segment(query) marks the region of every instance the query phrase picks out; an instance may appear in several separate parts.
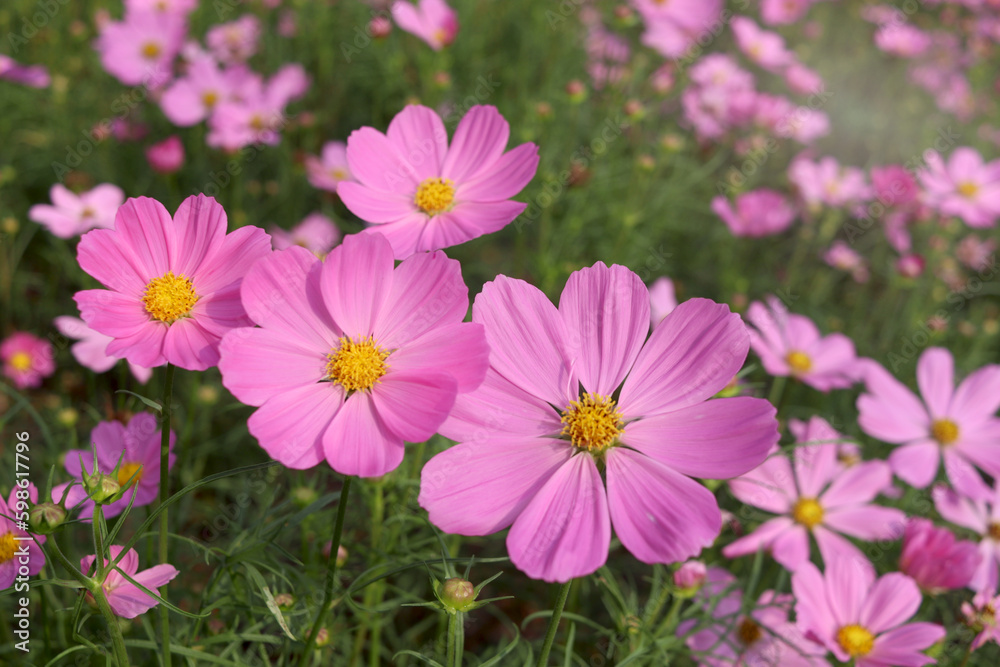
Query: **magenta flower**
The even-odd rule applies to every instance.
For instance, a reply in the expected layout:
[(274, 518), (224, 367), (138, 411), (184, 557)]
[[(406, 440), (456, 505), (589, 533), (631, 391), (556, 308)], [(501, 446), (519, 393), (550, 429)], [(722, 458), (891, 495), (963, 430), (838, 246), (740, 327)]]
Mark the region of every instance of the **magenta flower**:
[(351, 174), (347, 159), (347, 146), (344, 142), (332, 141), (323, 145), (321, 156), (306, 155), (305, 166), (309, 182), (316, 188), (333, 192), (337, 192), (339, 183), (343, 181), (356, 181)]
[(679, 589), (687, 591), (696, 591), (705, 583), (707, 575), (707, 568), (703, 562), (695, 560), (690, 560), (681, 565), (673, 574), (673, 583)]
[(678, 304), (673, 283), (668, 277), (660, 277), (649, 286), (649, 290), (651, 311), (651, 326), (654, 328), (660, 324), (668, 314), (676, 308)]
[(980, 537), (978, 548), (982, 558), (967, 586), (974, 591), (995, 591), (1000, 581), (998, 574), (998, 562), (1000, 562), (1000, 490), (994, 482), (994, 488), (989, 490), (989, 498), (971, 498), (965, 493), (959, 493), (942, 485), (936, 485), (932, 491), (935, 507), (941, 516), (952, 523), (975, 531)]
[(469, 301), (458, 263), (439, 252), (414, 254), (394, 269), (391, 245), (378, 234), (348, 236), (322, 263), (309, 251), (295, 247), (275, 253), (252, 269), (242, 287), (243, 303), (257, 328), (237, 329), (223, 340), (220, 366), (224, 384), (240, 401), (260, 408), (248, 419), (249, 430), (272, 458), (296, 470), (314, 466), (325, 460), (341, 474), (371, 477), (387, 474), (402, 462), (405, 441), (421, 442), (435, 433), (453, 407), (457, 396), (479, 386), (487, 369), (488, 348), (481, 324), (463, 323)]
[(925, 488), (935, 479), (942, 457), (947, 476), (953, 486), (971, 497), (985, 498), (991, 495), (976, 468), (996, 478), (1000, 474), (1000, 419), (994, 416), (1000, 404), (1000, 365), (987, 365), (972, 373), (955, 390), (954, 363), (950, 351), (933, 346), (924, 351), (917, 364), (917, 381), (921, 394), (920, 399), (878, 364), (870, 364), (865, 376), (867, 392), (858, 397), (859, 425), (870, 436), (900, 446), (890, 455), (889, 462), (898, 478), (917, 488)]
[(392, 18), (401, 29), (418, 37), (424, 41), (433, 49), (437, 51), (451, 44), (456, 37), (459, 26), (456, 12), (443, 0), (419, 0), (419, 4), (415, 6), (409, 2), (398, 0), (391, 5)]
[(29, 532), (19, 527), (19, 523), (28, 521), (28, 509), (38, 502), (38, 492), (35, 486), (29, 482), (27, 490), (15, 484), (6, 502), (0, 496), (0, 592), (12, 586), (22, 567), (26, 567), (29, 576), (36, 575), (44, 566), (46, 561), (44, 553), (38, 543), (46, 542), (46, 536), (36, 534), (33, 540)]
[(937, 528), (929, 519), (913, 518), (906, 524), (899, 566), (900, 571), (914, 579), (923, 591), (933, 594), (966, 587), (970, 583), (980, 564), (984, 559), (976, 544), (970, 541), (956, 541), (954, 534), (944, 528)]
[(776, 33), (763, 30), (750, 18), (743, 16), (734, 16), (731, 21), (731, 26), (739, 48), (748, 58), (758, 65), (771, 71), (781, 71), (795, 62), (795, 56), (785, 46), (784, 39)]
[(341, 238), (341, 234), (335, 223), (328, 217), (315, 211), (309, 215), (298, 225), (289, 231), (273, 226), (268, 230), (275, 250), (283, 250), (296, 245), (306, 248), (321, 258), (327, 254)]
[(641, 42), (668, 58), (679, 58), (695, 46), (698, 39), (710, 31), (713, 25), (718, 22), (722, 13), (723, 0), (673, 0), (669, 3), (658, 0), (633, 0), (633, 4), (643, 18), (646, 29), (641, 38)]
[(215, 58), (220, 62), (228, 64), (236, 64), (243, 63), (256, 53), (261, 31), (261, 26), (258, 18), (250, 14), (245, 14), (235, 21), (214, 25), (208, 32), (206, 36), (206, 44)]
[(761, 237), (779, 233), (789, 228), (797, 215), (789, 202), (777, 191), (766, 189), (759, 189), (737, 195), (735, 212), (725, 196), (716, 196), (711, 203), (711, 208), (726, 224), (734, 236), (743, 237)]
[[(138, 555), (134, 549), (129, 549), (118, 563), (116, 568), (109, 570), (102, 585), (103, 591), (113, 612), (122, 618), (133, 619), (159, 604), (157, 600), (126, 579), (122, 572), (152, 592), (173, 580), (179, 572), (174, 566), (167, 564), (160, 564), (138, 572)], [(80, 567), (82, 572), (92, 577), (96, 571), (96, 556), (92, 555), (81, 559)], [(105, 568), (110, 568), (111, 563), (119, 556), (124, 547), (117, 545), (112, 545), (108, 548), (110, 560), (105, 560)]]
[(177, 134), (172, 136), (147, 148), (145, 152), (147, 160), (154, 171), (163, 174), (169, 174), (178, 171), (183, 165), (185, 156), (183, 144)]
[(356, 182), (343, 181), (338, 186), (338, 194), (348, 209), (373, 226), (364, 231), (382, 234), (391, 242), (397, 260), (417, 252), (445, 248), (502, 229), (526, 208), (526, 204), (509, 200), (533, 179), (539, 161), (537, 145), (527, 142), (505, 153), (510, 131), (508, 124), (493, 106), (473, 106), (459, 123), (450, 147), (444, 125), (437, 113), (427, 107), (410, 105), (393, 118), (385, 135), (368, 126), (355, 131), (348, 138), (347, 159)]
[(45, 88), (50, 85), (51, 79), (47, 69), (43, 66), (39, 65), (26, 66), (20, 64), (8, 56), (0, 53), (0, 79), (6, 80), (36, 88)]
[[(623, 267), (598, 264), (571, 274), (556, 309), (541, 291), (527, 283), (501, 276), (486, 285), (473, 306), (473, 321), (484, 324), (490, 347), (490, 369), (481, 388), (460, 398), (440, 433), (461, 443), (432, 458), (423, 469), (419, 499), (435, 525), (449, 533), (487, 536), (511, 525), (506, 542), (513, 563), (532, 578), (562, 582), (594, 572), (607, 560), (612, 524), (623, 545), (643, 563), (670, 563), (685, 560), (713, 543), (721, 528), (721, 515), (713, 493), (689, 477), (725, 478), (739, 475), (757, 466), (777, 439), (774, 407), (760, 399), (739, 397), (708, 400), (740, 371), (749, 343), (741, 320), (724, 306), (705, 299), (690, 299), (673, 310), (648, 338), (651, 299), (638, 275)], [(606, 471), (606, 487), (597, 465), (600, 461)]]
[(920, 189), (912, 174), (901, 165), (888, 165), (881, 167), (873, 167), (870, 172), (872, 184), (875, 196), (883, 205), (901, 207), (915, 204), (919, 198)]
[(55, 370), (54, 353), (50, 343), (27, 332), (14, 332), (0, 343), (0, 359), (3, 363), (3, 374), (19, 389), (34, 388), (40, 386), (44, 378), (51, 376)]
[(54, 235), (60, 238), (71, 238), (96, 228), (113, 228), (116, 212), (125, 200), (124, 192), (117, 186), (110, 184), (101, 184), (88, 191), (76, 195), (61, 184), (56, 183), (50, 190), (52, 205), (36, 204), (28, 210), (28, 218), (43, 225)]
[(224, 209), (212, 198), (201, 195), (188, 197), (179, 207), (173, 219), (159, 201), (144, 197), (129, 199), (119, 210), (113, 230), (95, 230), (83, 236), (78, 247), (78, 260), (82, 268), (109, 289), (80, 291), (74, 297), (87, 326), (114, 339), (105, 352), (150, 369), (168, 363), (190, 370), (203, 370), (217, 364), (219, 342), (226, 331), (251, 324), (239, 300), (240, 281), (253, 263), (271, 252), (269, 236), (261, 229), (249, 225), (226, 235), (227, 219)]
[(761, 359), (765, 370), (772, 376), (790, 376), (824, 393), (834, 389), (846, 388), (858, 381), (860, 370), (852, 341), (843, 334), (835, 333), (823, 337), (809, 317), (789, 313), (782, 303), (774, 296), (768, 296), (766, 306), (759, 302), (752, 302), (748, 310), (748, 319), (753, 326), (750, 330), (750, 345)]
[(985, 163), (977, 151), (967, 147), (960, 147), (955, 150), (946, 164), (937, 153), (929, 153), (926, 158), (927, 168), (919, 173), (919, 178), (924, 188), (924, 201), (942, 214), (961, 218), (969, 227), (982, 228), (994, 226), (1000, 213), (1000, 159)]
[(873, 499), (891, 482), (891, 470), (883, 461), (871, 461), (844, 467), (838, 459), (838, 443), (845, 438), (819, 417), (814, 417), (809, 423), (792, 456), (794, 468), (788, 457), (775, 453), (758, 468), (728, 483), (733, 495), (742, 502), (779, 515), (765, 522), (754, 531), (726, 546), (722, 553), (729, 558), (752, 554), (761, 549), (769, 549), (777, 561), (788, 570), (795, 571), (810, 558), (810, 534), (815, 538), (825, 563), (838, 559), (854, 561), (863, 567), (871, 567), (865, 555), (841, 535), (868, 541), (899, 539), (906, 521), (903, 511), (872, 504)]
[(921, 652), (944, 637), (946, 630), (937, 624), (922, 622), (906, 623), (918, 610), (923, 597), (912, 578), (899, 573), (890, 573), (876, 579), (873, 570), (858, 567), (852, 562), (835, 560), (827, 564), (824, 575), (811, 563), (805, 563), (792, 575), (792, 587), (796, 602), (797, 624), (811, 637), (825, 645), (841, 663), (852, 659), (855, 667), (918, 667), (936, 661)]
[(165, 12), (136, 11), (128, 13), (123, 22), (109, 22), (104, 25), (95, 46), (100, 53), (103, 67), (125, 85), (141, 85), (153, 89), (158, 88), (171, 79), (173, 61), (180, 50), (187, 32), (186, 18), (183, 13)]
[[(150, 504), (157, 498), (160, 475), (160, 446), (161, 434), (157, 418), (152, 413), (138, 413), (131, 418), (127, 427), (118, 421), (100, 422), (92, 431), (90, 441), (93, 449), (71, 450), (66, 453), (63, 465), (69, 474), (82, 481), (84, 472), (88, 475), (94, 474), (93, 459), (95, 448), (98, 462), (97, 471), (111, 475), (121, 458), (121, 466), (118, 470), (117, 480), (123, 489), (127, 484), (134, 489), (115, 502), (102, 507), (106, 519), (119, 515), (134, 497), (133, 508)], [(66, 502), (67, 509), (81, 505), (80, 519), (89, 521), (93, 515), (94, 504), (80, 483), (70, 487)], [(60, 502), (64, 491), (71, 483), (65, 483), (52, 488), (52, 502)], [(177, 435), (171, 430), (168, 469), (172, 467), (176, 458), (172, 451)]]
[(997, 612), (1000, 607), (1000, 596), (988, 591), (981, 591), (976, 594), (971, 603), (963, 602), (961, 608), (964, 617), (965, 623), (978, 632), (971, 645), (972, 650), (977, 649), (990, 640), (1000, 644), (1000, 627), (997, 622)]
[[(75, 359), (83, 366), (96, 373), (103, 373), (109, 370), (120, 360), (105, 353), (106, 349), (113, 339), (89, 328), (83, 320), (69, 316), (61, 316), (54, 319), (54, 323), (58, 331), (64, 336), (79, 341), (70, 348)], [(144, 367), (128, 362), (129, 368), (132, 374), (141, 384), (145, 384), (152, 375), (152, 369)]]

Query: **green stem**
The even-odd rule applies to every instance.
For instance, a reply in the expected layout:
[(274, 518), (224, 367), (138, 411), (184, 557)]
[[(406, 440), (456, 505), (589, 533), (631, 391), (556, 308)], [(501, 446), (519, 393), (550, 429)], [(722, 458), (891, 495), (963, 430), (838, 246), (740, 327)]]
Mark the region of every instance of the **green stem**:
[(680, 609), (683, 599), (681, 596), (674, 596), (671, 606), (665, 619), (656, 632), (655, 636), (673, 636), (676, 627)]
[(92, 518), (92, 527), (95, 555), (95, 562), (97, 567), (95, 577), (97, 581), (103, 583), (105, 579), (104, 548), (102, 532), (103, 516), (103, 509), (101, 504), (95, 502)]
[(775, 407), (776, 411), (780, 410), (784, 390), (787, 380), (787, 376), (776, 376), (773, 381), (768, 399), (771, 404)]
[[(175, 367), (169, 362), (166, 366), (164, 387), (161, 405), (161, 438), (160, 473), (158, 500), (158, 507), (163, 505), (169, 496), (169, 451), (170, 429), (172, 413), (172, 390)], [(164, 667), (171, 667), (171, 660), (169, 617), (169, 609), (164, 605), (160, 605), (162, 654)], [(161, 564), (168, 564), (168, 534), (169, 530), (168, 517), (168, 512), (165, 507), (160, 514), (159, 529), (159, 560)], [(167, 586), (162, 586), (159, 591), (161, 596), (165, 598), (167, 594)]]
[(457, 612), (449, 616), (447, 643), (447, 667), (461, 667), (464, 654), (464, 613)]
[(547, 631), (542, 649), (537, 662), (537, 667), (546, 667), (549, 654), (551, 650), (562, 614), (573, 580), (571, 579), (561, 586), (556, 604)]
[(336, 581), (337, 563), (337, 557), (340, 545), (344, 520), (352, 477), (348, 476), (344, 482), (338, 504), (338, 508), (327, 571), (325, 590), (323, 601), (318, 611), (306, 641), (305, 647), (298, 663), (299, 667), (304, 667), (315, 646), (315, 640), (323, 623), (326, 612), (331, 602)]

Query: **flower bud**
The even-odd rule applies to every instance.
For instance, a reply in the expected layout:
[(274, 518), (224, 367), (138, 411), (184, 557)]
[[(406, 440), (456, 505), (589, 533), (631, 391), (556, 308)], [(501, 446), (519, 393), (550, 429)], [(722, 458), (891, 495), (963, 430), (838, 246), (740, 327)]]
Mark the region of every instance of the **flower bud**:
[(293, 503), (298, 508), (303, 509), (313, 503), (319, 498), (319, 494), (312, 488), (303, 486), (299, 486), (291, 489), (290, 496)]
[(450, 613), (467, 611), (471, 608), (476, 597), (476, 593), (472, 583), (464, 579), (457, 577), (446, 579), (441, 586), (439, 597), (440, 601)]
[(677, 588), (677, 595), (683, 597), (689, 597), (698, 591), (704, 583), (707, 575), (707, 570), (705, 564), (699, 561), (688, 561), (681, 566), (673, 575), (674, 584)]
[(291, 594), (285, 593), (281, 593), (274, 596), (274, 602), (280, 609), (286, 611), (290, 609), (294, 606), (295, 600)]
[(84, 475), (84, 487), (88, 495), (95, 503), (102, 504), (109, 504), (119, 499), (116, 496), (120, 495), (121, 487), (114, 477), (103, 473), (97, 473), (89, 476)]
[(59, 505), (51, 502), (46, 502), (33, 506), (29, 512), (29, 524), (31, 532), (44, 535), (51, 534), (63, 524), (66, 518), (67, 514), (66, 510)]

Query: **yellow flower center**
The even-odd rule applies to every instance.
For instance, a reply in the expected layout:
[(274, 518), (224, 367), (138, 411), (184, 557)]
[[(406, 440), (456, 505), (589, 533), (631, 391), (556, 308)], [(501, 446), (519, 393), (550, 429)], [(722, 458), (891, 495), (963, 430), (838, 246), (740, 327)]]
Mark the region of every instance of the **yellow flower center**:
[(989, 537), (996, 541), (1000, 541), (1000, 522), (991, 522), (988, 527), (987, 533)]
[(143, 45), (141, 53), (143, 57), (150, 60), (155, 59), (160, 55), (161, 51), (160, 45), (154, 42), (148, 42)]
[(941, 445), (946, 446), (955, 442), (959, 437), (959, 429), (956, 423), (949, 419), (938, 419), (933, 422), (931, 426), (931, 435)]
[(218, 96), (217, 92), (213, 91), (205, 91), (202, 95), (202, 101), (206, 108), (210, 108), (214, 107), (218, 100)]
[(562, 413), (561, 421), (564, 425), (560, 435), (569, 437), (574, 446), (595, 453), (602, 452), (614, 444), (624, 425), (622, 414), (616, 410), (616, 402), (610, 398), (594, 394), (585, 394), (580, 401), (572, 401)]
[(746, 646), (750, 646), (762, 637), (763, 633), (759, 625), (752, 620), (748, 618), (742, 621), (738, 629), (738, 635), (741, 642)]
[(336, 180), (345, 180), (349, 177), (345, 169), (337, 167), (331, 170), (330, 173), (331, 177)]
[(959, 184), (957, 190), (963, 196), (969, 198), (975, 197), (979, 190), (979, 186), (975, 183), (967, 181)]
[(852, 657), (865, 656), (872, 651), (875, 637), (870, 631), (858, 624), (844, 626), (837, 632), (837, 639), (843, 649)]
[(253, 114), (250, 119), (249, 124), (252, 129), (256, 131), (261, 131), (266, 129), (266, 124), (264, 119), (258, 114)]
[(440, 178), (427, 178), (419, 185), (414, 200), (415, 204), (423, 211), (432, 216), (448, 210), (453, 206), (455, 190), (453, 180)]
[(0, 536), (0, 563), (4, 563), (13, 559), (15, 553), (17, 549), (17, 543), (12, 532), (8, 532)]
[(327, 355), (328, 362), (326, 368), (328, 379), (340, 384), (347, 392), (360, 390), (365, 391), (370, 390), (388, 370), (387, 358), (390, 354), (382, 350), (375, 342), (371, 336), (353, 341), (345, 337), (340, 338), (338, 349)]
[[(142, 464), (133, 462), (125, 462), (118, 471), (117, 481), (122, 488), (138, 484), (141, 480), (143, 475)], [(134, 480), (132, 475), (135, 475)], [(129, 482), (130, 478), (133, 481)]]
[(93, 218), (96, 214), (95, 210), (91, 206), (86, 206), (81, 213), (81, 218), (85, 219), (89, 218)]
[(16, 353), (10, 358), (10, 363), (15, 370), (20, 371), (26, 371), (30, 369), (32, 364), (32, 357), (26, 352), (21, 351)]
[(812, 366), (811, 358), (806, 353), (797, 350), (789, 352), (786, 356), (785, 360), (794, 374), (803, 374), (809, 372)]
[(147, 312), (155, 319), (168, 324), (182, 317), (187, 317), (199, 298), (196, 294), (191, 280), (183, 275), (177, 276), (171, 271), (163, 276), (152, 280), (147, 286), (142, 300)]
[(817, 500), (812, 498), (801, 498), (795, 505), (792, 512), (794, 520), (809, 529), (821, 523), (824, 515), (824, 510)]

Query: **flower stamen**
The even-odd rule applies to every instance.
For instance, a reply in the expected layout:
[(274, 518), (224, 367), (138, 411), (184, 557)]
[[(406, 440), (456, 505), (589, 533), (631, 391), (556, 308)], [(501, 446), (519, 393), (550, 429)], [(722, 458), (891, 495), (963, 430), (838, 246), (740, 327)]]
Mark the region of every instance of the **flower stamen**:
[(414, 202), (416, 206), (431, 216), (450, 210), (454, 203), (455, 190), (453, 180), (435, 177), (426, 179), (420, 184), (415, 195)]
[(615, 401), (608, 397), (587, 393), (578, 401), (573, 401), (562, 412), (561, 421), (564, 425), (560, 435), (568, 436), (574, 446), (595, 453), (600, 453), (614, 445), (624, 426), (622, 414), (617, 410)]
[(328, 362), (326, 368), (327, 378), (339, 384), (347, 391), (369, 391), (385, 374), (390, 366), (385, 362), (390, 353), (384, 351), (377, 345), (372, 336), (358, 338), (355, 342), (346, 337), (340, 338), (338, 348), (327, 355)]
[(148, 283), (142, 301), (147, 312), (156, 320), (169, 324), (180, 318), (188, 316), (199, 298), (196, 294), (191, 280), (183, 275), (177, 276), (171, 271), (161, 277), (156, 278)]

